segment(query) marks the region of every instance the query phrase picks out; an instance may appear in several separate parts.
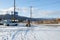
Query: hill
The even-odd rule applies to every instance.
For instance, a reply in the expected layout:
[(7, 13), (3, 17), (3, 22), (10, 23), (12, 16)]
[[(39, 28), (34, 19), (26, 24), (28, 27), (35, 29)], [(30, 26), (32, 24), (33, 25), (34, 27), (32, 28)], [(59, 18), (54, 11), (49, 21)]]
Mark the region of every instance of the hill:
[[(36, 21), (47, 20), (55, 20), (55, 18), (32, 18), (21, 16), (15, 15), (15, 17), (14, 15), (15, 19), (21, 20), (25, 20), (28, 19), (32, 21)], [(0, 15), (0, 19), (12, 19), (13, 17), (13, 15), (7, 14), (3, 15)]]

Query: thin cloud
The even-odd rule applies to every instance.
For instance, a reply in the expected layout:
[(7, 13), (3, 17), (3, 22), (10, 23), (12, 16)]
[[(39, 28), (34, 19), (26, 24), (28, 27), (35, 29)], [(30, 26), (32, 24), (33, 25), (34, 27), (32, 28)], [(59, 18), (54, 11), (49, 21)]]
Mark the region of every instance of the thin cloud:
[[(59, 16), (60, 18), (60, 10), (42, 10), (38, 8), (32, 8), (32, 17), (37, 18), (43, 18), (41, 17), (45, 18), (54, 17), (58, 17)], [(30, 17), (30, 8), (25, 7), (23, 8), (24, 7), (20, 8), (18, 7), (17, 6), (16, 11), (19, 12), (19, 15), (24, 16)], [(8, 10), (9, 15), (10, 14), (12, 13), (9, 13), (15, 9), (12, 7), (8, 9), (4, 9), (0, 10), (0, 14), (6, 14)]]

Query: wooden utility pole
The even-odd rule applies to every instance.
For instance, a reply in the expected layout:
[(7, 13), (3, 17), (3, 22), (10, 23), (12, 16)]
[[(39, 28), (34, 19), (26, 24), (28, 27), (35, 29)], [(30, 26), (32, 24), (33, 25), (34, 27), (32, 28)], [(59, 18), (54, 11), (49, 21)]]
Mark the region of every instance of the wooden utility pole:
[(16, 9), (15, 4), (15, 0), (14, 1), (14, 14), (15, 12), (15, 7)]
[(15, 22), (15, 8), (16, 10), (15, 0), (14, 1), (14, 12), (13, 17)]

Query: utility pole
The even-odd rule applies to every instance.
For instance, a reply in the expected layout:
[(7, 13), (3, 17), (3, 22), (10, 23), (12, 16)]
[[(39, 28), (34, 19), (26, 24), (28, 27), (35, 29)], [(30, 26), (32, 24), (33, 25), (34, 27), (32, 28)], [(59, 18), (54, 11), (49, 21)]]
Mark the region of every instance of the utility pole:
[(32, 19), (32, 6), (30, 6), (30, 20), (28, 21), (29, 25), (30, 27), (32, 22), (32, 21), (31, 17)]
[(31, 22), (32, 14), (32, 6), (30, 6), (30, 19), (26, 20), (28, 21), (26, 25), (27, 27), (31, 27), (32, 20)]
[(13, 16), (14, 20), (15, 22), (15, 11), (16, 7), (15, 2), (17, 0), (14, 0), (14, 13), (13, 15), (14, 17)]
[(15, 0), (14, 1), (14, 14), (15, 12)]
[(31, 20), (32, 16), (32, 6), (30, 6), (30, 23), (32, 23), (32, 18)]
[(30, 18), (32, 18), (32, 6), (30, 6)]

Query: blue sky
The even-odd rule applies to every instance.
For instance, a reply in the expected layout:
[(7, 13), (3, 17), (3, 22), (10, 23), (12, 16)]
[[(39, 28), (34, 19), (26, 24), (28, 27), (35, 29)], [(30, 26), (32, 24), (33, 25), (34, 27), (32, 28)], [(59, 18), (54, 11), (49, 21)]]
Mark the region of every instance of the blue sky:
[[(29, 8), (30, 6), (33, 6), (33, 14), (32, 15), (33, 15), (33, 17), (41, 18), (42, 17), (42, 18), (60, 18), (60, 0), (16, 0), (16, 7), (18, 7), (23, 9), (23, 11), (20, 12), (19, 13), (21, 16), (26, 16), (29, 17), (30, 14), (29, 14)], [(5, 9), (9, 9), (9, 8), (13, 7), (13, 0), (0, 0), (0, 9), (4, 9), (5, 10)], [(27, 9), (25, 10), (25, 9)], [(25, 12), (26, 11), (26, 12)], [(36, 15), (37, 15), (37, 16)]]

